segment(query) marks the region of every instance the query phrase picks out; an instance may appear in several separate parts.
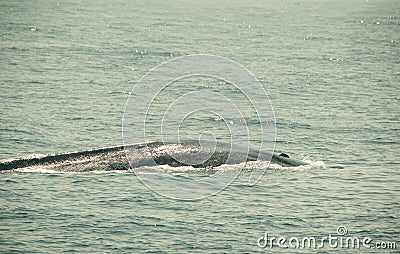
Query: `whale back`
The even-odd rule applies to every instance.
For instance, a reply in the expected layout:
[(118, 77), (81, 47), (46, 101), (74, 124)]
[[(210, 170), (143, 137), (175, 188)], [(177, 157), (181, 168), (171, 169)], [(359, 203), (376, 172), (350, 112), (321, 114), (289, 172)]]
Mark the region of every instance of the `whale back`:
[(83, 171), (106, 170), (127, 170), (131, 168), (161, 165), (168, 165), (173, 167), (188, 166), (199, 168), (216, 167), (225, 164), (236, 164), (251, 161), (255, 161), (261, 158), (271, 158), (271, 162), (283, 166), (296, 166), (305, 165), (308, 163), (279, 155), (276, 153), (260, 152), (256, 150), (239, 149), (235, 151), (231, 151), (229, 144), (219, 143), (211, 150), (205, 146), (201, 147), (199, 143), (194, 141), (186, 141), (188, 142), (176, 143), (150, 142), (141, 144), (125, 145), (86, 150), (82, 151), (45, 155), (11, 159), (0, 161), (0, 171), (29, 167), (44, 167), (53, 169), (59, 171), (66, 171), (70, 172)]

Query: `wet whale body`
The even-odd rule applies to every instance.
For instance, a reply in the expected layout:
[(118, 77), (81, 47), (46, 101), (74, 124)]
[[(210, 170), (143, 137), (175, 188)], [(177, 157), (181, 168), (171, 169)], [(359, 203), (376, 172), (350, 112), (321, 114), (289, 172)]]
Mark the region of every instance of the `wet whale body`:
[(205, 168), (216, 167), (225, 164), (234, 164), (251, 161), (256, 161), (262, 158), (269, 158), (272, 163), (287, 167), (293, 167), (308, 164), (302, 161), (290, 158), (285, 154), (262, 152), (255, 150), (246, 151), (247, 149), (231, 151), (229, 145), (219, 143), (212, 149), (205, 149), (200, 146), (198, 142), (167, 143), (159, 142), (147, 142), (147, 143), (100, 148), (82, 151), (56, 154), (42, 155), (34, 155), (22, 158), (11, 159), (0, 161), (0, 171), (13, 170), (32, 167), (49, 169), (58, 171), (69, 172), (103, 171), (116, 170), (125, 170), (147, 166), (168, 165), (173, 167), (190, 166), (197, 168)]

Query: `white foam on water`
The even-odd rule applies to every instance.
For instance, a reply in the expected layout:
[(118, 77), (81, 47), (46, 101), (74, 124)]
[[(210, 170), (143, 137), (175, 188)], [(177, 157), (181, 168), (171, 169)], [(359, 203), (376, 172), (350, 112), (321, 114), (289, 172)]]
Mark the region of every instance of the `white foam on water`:
[(324, 162), (320, 161), (312, 161), (309, 159), (303, 159), (304, 162), (308, 163), (307, 165), (293, 166), (284, 166), (266, 161), (253, 161), (247, 162), (245, 168), (244, 166), (244, 170), (251, 170), (255, 168), (260, 169), (265, 169), (286, 170), (292, 170), (301, 171), (315, 169), (322, 168), (326, 168), (326, 166)]
[(20, 168), (12, 170), (13, 172), (28, 173), (37, 173), (50, 174), (54, 174), (71, 173), (75, 173), (73, 172), (69, 172), (59, 171), (47, 168), (43, 166), (30, 166), (32, 167), (28, 167)]

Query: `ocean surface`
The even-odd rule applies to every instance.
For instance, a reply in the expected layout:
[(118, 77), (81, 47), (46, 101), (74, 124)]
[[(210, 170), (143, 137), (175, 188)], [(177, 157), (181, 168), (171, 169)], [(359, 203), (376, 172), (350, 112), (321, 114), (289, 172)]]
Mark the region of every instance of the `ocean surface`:
[[(338, 227), (346, 230), (345, 237), (370, 238), (372, 248), (377, 243), (397, 243), (397, 252), (400, 247), (400, 176), (400, 2), (396, 0), (309, 0), (257, 1), (253, 0), (193, 1), (92, 1), (10, 1), (0, 0), (0, 159), (122, 145), (122, 127), (125, 105), (133, 88), (140, 78), (157, 65), (177, 57), (192, 54), (208, 54), (222, 56), (241, 64), (256, 76), (268, 94), (276, 119), (276, 150), (288, 153), (292, 157), (310, 162), (310, 167), (270, 167), (255, 186), (248, 185), (250, 171), (244, 170), (232, 184), (214, 196), (190, 202), (166, 198), (146, 188), (133, 172), (101, 171), (82, 173), (61, 173), (37, 169), (0, 173), (0, 253), (238, 253), (271, 252), (270, 245), (262, 249), (260, 238), (266, 236), (291, 238), (314, 237), (318, 239), (338, 234)], [(337, 251), (379, 253), (384, 251), (362, 246), (358, 249), (333, 247), (326, 243), (318, 252), (333, 253)], [(310, 252), (310, 248), (295, 249), (282, 247), (275, 241), (272, 248), (274, 252)], [(209, 129), (220, 121), (198, 122), (192, 128)], [(202, 80), (204, 87), (215, 85), (216, 80)], [(196, 81), (188, 82), (186, 87), (193, 87)]]

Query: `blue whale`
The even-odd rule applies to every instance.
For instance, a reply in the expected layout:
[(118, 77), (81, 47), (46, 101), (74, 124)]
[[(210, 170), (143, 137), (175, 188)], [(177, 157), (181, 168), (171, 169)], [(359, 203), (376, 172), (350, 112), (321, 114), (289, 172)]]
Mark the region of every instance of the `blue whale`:
[[(149, 142), (131, 145), (124, 145), (87, 150), (83, 151), (62, 153), (58, 154), (51, 154), (43, 156), (33, 156), (4, 160), (0, 161), (0, 171), (12, 170), (29, 167), (40, 167), (49, 168), (53, 170), (68, 172), (74, 172), (118, 170), (126, 170), (139, 167), (162, 165), (168, 165), (173, 167), (186, 166), (192, 166), (198, 168), (210, 168), (219, 166), (225, 164), (234, 164), (251, 161), (257, 161), (263, 154), (262, 158), (269, 158), (272, 163), (287, 167), (294, 167), (308, 164), (303, 161), (294, 159), (283, 153), (262, 152), (250, 149), (249, 151), (246, 149), (231, 152), (228, 145), (219, 143), (212, 152), (204, 152), (201, 148), (198, 142), (190, 141), (177, 143)], [(207, 158), (200, 160), (196, 160), (196, 158)]]

